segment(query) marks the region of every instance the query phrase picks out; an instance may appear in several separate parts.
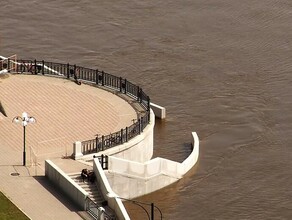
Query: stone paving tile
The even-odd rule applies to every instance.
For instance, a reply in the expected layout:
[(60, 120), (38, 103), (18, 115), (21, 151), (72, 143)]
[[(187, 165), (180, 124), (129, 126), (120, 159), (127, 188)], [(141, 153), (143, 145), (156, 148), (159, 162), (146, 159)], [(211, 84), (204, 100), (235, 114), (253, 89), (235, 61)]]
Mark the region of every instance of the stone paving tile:
[[(72, 145), (74, 141), (92, 139), (97, 134), (107, 134), (115, 132), (132, 124), (132, 119), (137, 117), (135, 110), (124, 100), (107, 91), (83, 84), (81, 86), (67, 80), (34, 75), (10, 75), (0, 79), (0, 100), (6, 112), (8, 117), (0, 115), (0, 189), (3, 193), (32, 219), (81, 219), (75, 206), (57, 189), (48, 182), (44, 176), (44, 159), (50, 159), (67, 173), (78, 172), (87, 165), (68, 159), (61, 159), (62, 156), (68, 156), (72, 154), (73, 149)], [(24, 110), (37, 119), (37, 123), (27, 126), (26, 135), (27, 168), (22, 166), (23, 137), (23, 126), (12, 123), (12, 118), (17, 115), (21, 115)], [(11, 173), (18, 173), (20, 176), (12, 176)]]

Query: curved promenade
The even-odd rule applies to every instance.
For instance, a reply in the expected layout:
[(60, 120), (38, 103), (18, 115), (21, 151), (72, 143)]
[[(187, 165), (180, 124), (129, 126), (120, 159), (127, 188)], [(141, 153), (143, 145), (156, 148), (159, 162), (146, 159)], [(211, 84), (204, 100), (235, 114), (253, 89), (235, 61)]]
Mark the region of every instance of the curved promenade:
[[(0, 100), (7, 117), (0, 112), (0, 144), (1, 148), (0, 161), (0, 188), (3, 193), (32, 219), (82, 219), (76, 212), (80, 211), (68, 199), (63, 197), (44, 176), (44, 159), (51, 159), (67, 173), (79, 171), (87, 166), (76, 161), (60, 158), (72, 154), (72, 145), (74, 141), (94, 138), (97, 133), (106, 135), (117, 131), (133, 124), (133, 119), (138, 117), (133, 107), (126, 101), (110, 92), (84, 84), (78, 85), (72, 81), (58, 78), (37, 75), (13, 74), (0, 76)], [(37, 119), (37, 123), (29, 125), (26, 130), (27, 162), (27, 167), (22, 166), (23, 136), (23, 129), (21, 125), (13, 124), (11, 119), (15, 116), (20, 115), (24, 110)], [(16, 172), (19, 176), (11, 176)]]
[[(102, 71), (69, 65), (39, 61), (17, 61), (16, 71), (23, 74), (11, 74), (0, 75), (0, 130), (0, 145), (3, 151), (0, 157), (1, 167), (1, 173), (0, 188), (33, 219), (47, 219), (56, 218), (54, 209), (56, 202), (50, 206), (48, 194), (40, 193), (43, 189), (44, 183), (31, 178), (23, 179), (12, 184), (13, 179), (21, 177), (44, 176), (44, 164), (46, 159), (46, 176), (64, 191), (64, 185), (73, 183), (68, 174), (78, 172), (82, 169), (87, 167), (86, 162), (82, 163), (66, 159), (72, 157), (83, 160), (92, 160), (93, 155), (98, 156), (104, 153), (109, 158), (107, 168), (100, 164), (98, 159), (93, 159), (93, 169), (96, 176), (103, 175), (103, 181), (97, 181), (103, 196), (120, 219), (129, 219), (119, 197), (132, 198), (153, 192), (170, 184), (183, 177), (197, 162), (199, 153), (199, 140), (197, 134), (193, 131), (193, 151), (183, 163), (179, 163), (161, 158), (152, 159), (153, 149), (154, 114), (150, 107), (150, 99), (140, 88), (124, 79), (109, 74)], [(27, 150), (29, 155), (27, 159), (27, 167), (21, 166), (22, 150), (23, 152), (22, 126), (12, 124), (11, 119), (25, 111), (37, 119), (37, 123), (28, 126), (26, 137)], [(72, 199), (88, 211), (86, 203), (88, 195), (83, 194)], [(32, 198), (44, 197), (45, 204), (37, 203), (26, 204), (25, 193)], [(64, 214), (62, 218), (79, 219), (75, 214), (66, 212), (63, 208)], [(81, 187), (73, 187), (74, 183), (68, 192), (68, 197)], [(51, 214), (45, 217), (35, 210), (46, 210)], [(69, 201), (66, 207), (74, 210)], [(142, 187), (131, 188), (133, 184)], [(7, 65), (9, 70), (10, 63), (9, 58)], [(165, 116), (165, 112), (161, 111), (161, 116)], [(105, 173), (110, 180), (105, 179)], [(15, 196), (20, 193), (24, 196)], [(109, 170), (104, 172), (101, 168)], [(157, 111), (157, 107), (151, 105)], [(62, 215), (58, 212), (58, 218)], [(97, 88), (102, 86), (102, 90)]]
[(106, 135), (117, 131), (133, 124), (133, 119), (137, 119), (137, 113), (129, 103), (113, 94), (112, 93), (83, 84), (80, 86), (70, 81), (63, 79), (34, 75), (16, 75), (10, 75), (9, 77), (0, 79), (0, 98), (3, 106), (8, 117), (2, 116), (0, 126), (1, 130), (0, 143), (1, 146), (6, 146), (18, 152), (22, 152), (23, 145), (22, 141), (22, 126), (11, 123), (13, 117), (19, 115), (24, 111), (36, 118), (37, 123), (27, 126), (26, 138), (27, 146), (32, 148), (37, 155), (44, 156), (48, 159), (52, 156), (68, 156), (72, 154), (72, 145), (75, 140), (83, 140), (95, 138), (95, 134)]

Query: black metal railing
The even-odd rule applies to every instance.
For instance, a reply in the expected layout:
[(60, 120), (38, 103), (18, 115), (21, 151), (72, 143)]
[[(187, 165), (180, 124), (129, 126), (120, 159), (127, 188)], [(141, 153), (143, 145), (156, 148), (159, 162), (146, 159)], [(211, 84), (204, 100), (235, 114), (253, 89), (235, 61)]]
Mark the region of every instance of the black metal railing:
[(108, 170), (108, 156), (106, 155), (101, 154), (103, 155), (99, 156), (95, 156), (94, 154), (93, 158), (98, 158), (100, 164), (103, 170)]
[(143, 132), (144, 128), (148, 125), (150, 120), (150, 115), (148, 110), (145, 115), (141, 117), (135, 122), (130, 126), (120, 130), (120, 131), (99, 137), (98, 136), (94, 139), (83, 141), (81, 142), (82, 146), (81, 150), (83, 154), (87, 154), (96, 153), (122, 144), (129, 141), (130, 140)]
[(95, 85), (108, 88), (112, 90), (120, 92), (137, 101), (144, 110), (136, 121), (134, 121), (132, 125), (114, 133), (100, 136), (90, 140), (82, 141), (82, 153), (84, 154), (96, 153), (116, 146), (127, 142), (141, 133), (145, 127), (150, 123), (150, 97), (138, 86), (121, 77), (118, 77), (100, 70), (87, 68), (69, 64), (64, 64), (52, 62), (32, 60), (17, 60), (16, 72), (21, 73), (26, 73), (28, 72), (34, 74), (51, 75), (69, 79), (74, 79), (77, 84), (81, 84), (81, 81), (88, 82)]
[[(93, 218), (94, 219), (100, 219), (99, 213), (98, 209), (104, 206), (101, 206), (96, 203), (91, 199), (88, 196), (86, 199), (86, 209), (87, 213), (91, 215)], [(104, 219), (109, 220), (115, 220), (117, 219), (114, 213), (114, 211), (107, 206), (104, 212), (103, 211)], [(110, 212), (107, 211), (111, 210), (110, 211)]]

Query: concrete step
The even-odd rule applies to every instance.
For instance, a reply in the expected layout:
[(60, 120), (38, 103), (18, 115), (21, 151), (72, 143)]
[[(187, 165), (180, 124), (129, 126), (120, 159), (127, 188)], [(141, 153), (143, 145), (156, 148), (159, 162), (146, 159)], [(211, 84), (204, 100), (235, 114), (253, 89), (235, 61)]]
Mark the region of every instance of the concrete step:
[(80, 186), (89, 194), (88, 197), (98, 206), (102, 206), (105, 210), (107, 214), (111, 216), (115, 216), (115, 214), (112, 209), (111, 209), (107, 206), (105, 201), (103, 197), (102, 197), (98, 188), (97, 189), (97, 185), (87, 181), (88, 180), (83, 181), (80, 173), (75, 173), (67, 175), (73, 180)]
[(99, 206), (103, 206), (101, 205), (106, 201), (100, 198), (92, 197), (93, 198), (89, 197), (91, 200)]
[(93, 190), (95, 191), (86, 191), (90, 194), (88, 195), (93, 195), (100, 196), (100, 194), (98, 190)]

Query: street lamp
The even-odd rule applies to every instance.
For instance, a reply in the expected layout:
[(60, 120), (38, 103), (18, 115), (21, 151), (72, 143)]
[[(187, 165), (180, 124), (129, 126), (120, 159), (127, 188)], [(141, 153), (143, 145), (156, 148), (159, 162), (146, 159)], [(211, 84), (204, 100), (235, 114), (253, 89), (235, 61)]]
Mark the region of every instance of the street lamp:
[(25, 139), (25, 129), (27, 125), (31, 123), (35, 123), (36, 121), (37, 120), (33, 117), (29, 117), (27, 113), (23, 111), (22, 116), (17, 116), (13, 118), (12, 122), (17, 123), (21, 123), (21, 124), (23, 127), (23, 166), (27, 165), (26, 164), (26, 156)]

